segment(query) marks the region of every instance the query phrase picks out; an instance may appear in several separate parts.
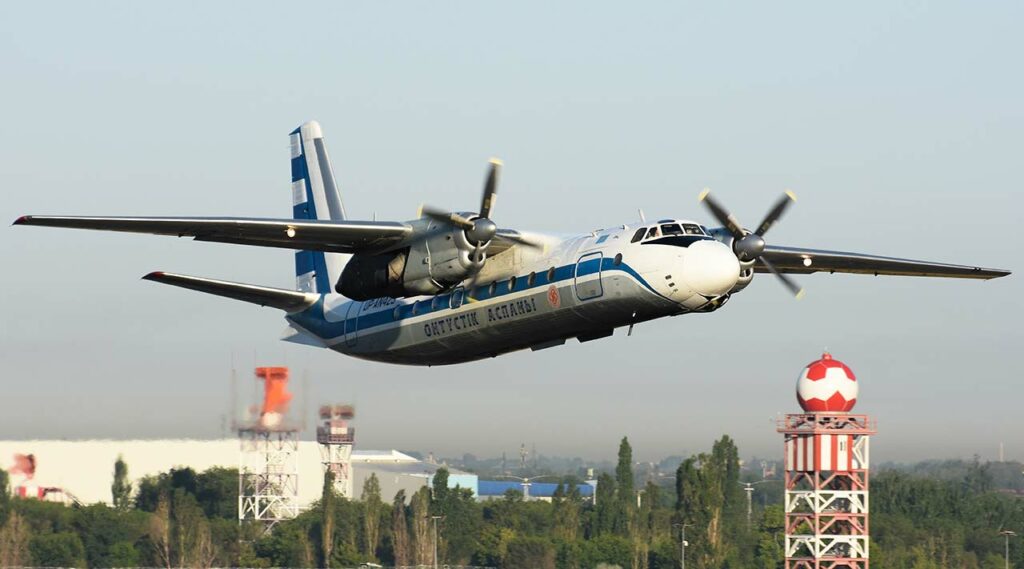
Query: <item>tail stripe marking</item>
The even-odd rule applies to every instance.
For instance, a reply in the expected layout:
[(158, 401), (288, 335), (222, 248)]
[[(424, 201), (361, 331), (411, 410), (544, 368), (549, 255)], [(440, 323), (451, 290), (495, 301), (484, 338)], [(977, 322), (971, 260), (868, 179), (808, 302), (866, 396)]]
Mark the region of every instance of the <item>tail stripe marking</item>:
[[(292, 173), (293, 219), (312, 220), (317, 220), (315, 199), (311, 199), (311, 193), (309, 172), (305, 155), (306, 151), (299, 129), (291, 134), (292, 148), (291, 169)], [(296, 283), (298, 290), (305, 292), (316, 292), (322, 294), (330, 292), (331, 286), (325, 258), (323, 252), (303, 250), (295, 253)], [(296, 203), (297, 189), (301, 187), (303, 200)], [(297, 145), (298, 154), (294, 153)]]
[(300, 179), (292, 182), (292, 192), (293, 214), (294, 212), (294, 207), (307, 202), (307, 192), (305, 180)]

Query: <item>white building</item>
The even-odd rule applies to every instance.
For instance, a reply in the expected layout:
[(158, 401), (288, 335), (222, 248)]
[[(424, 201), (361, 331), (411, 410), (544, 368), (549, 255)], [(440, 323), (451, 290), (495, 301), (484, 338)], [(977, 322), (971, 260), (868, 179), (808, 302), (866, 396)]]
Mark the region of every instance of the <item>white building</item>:
[[(237, 439), (216, 440), (32, 440), (20, 441), (0, 440), (0, 468), (7, 470), (14, 465), (16, 455), (34, 455), (35, 473), (31, 479), (12, 472), (10, 483), (12, 490), (17, 487), (59, 487), (83, 503), (111, 502), (114, 463), (120, 455), (128, 466), (129, 477), (137, 489), (139, 479), (178, 467), (189, 467), (199, 472), (215, 466), (234, 468), (238, 467), (240, 446)], [(357, 450), (352, 453), (352, 462), (355, 497), (360, 498), (365, 480), (375, 473), (380, 481), (382, 499), (389, 503), (399, 489), (405, 489), (407, 498), (420, 488), (431, 483), (434, 474), (441, 465), (428, 463), (394, 450), (387, 451)], [(323, 470), (318, 444), (313, 441), (300, 441), (297, 458), (298, 472), (298, 502), (303, 509), (321, 497)], [(450, 475), (449, 486), (459, 486), (477, 491), (476, 475), (453, 470)]]

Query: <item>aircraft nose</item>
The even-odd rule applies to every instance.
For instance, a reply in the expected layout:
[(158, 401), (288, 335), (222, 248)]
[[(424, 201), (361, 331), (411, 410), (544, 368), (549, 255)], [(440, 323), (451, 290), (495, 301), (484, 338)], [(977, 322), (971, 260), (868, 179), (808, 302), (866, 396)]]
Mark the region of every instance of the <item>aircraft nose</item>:
[(737, 283), (740, 271), (740, 266), (737, 258), (731, 249), (719, 241), (697, 241), (689, 246), (685, 259), (684, 280), (691, 290), (705, 296), (718, 296), (729, 292)]

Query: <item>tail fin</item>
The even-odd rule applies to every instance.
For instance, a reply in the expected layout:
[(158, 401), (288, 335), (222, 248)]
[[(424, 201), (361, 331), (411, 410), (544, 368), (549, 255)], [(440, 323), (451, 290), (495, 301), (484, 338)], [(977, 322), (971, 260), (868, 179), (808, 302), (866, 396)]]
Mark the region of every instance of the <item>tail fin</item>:
[[(346, 216), (319, 123), (309, 120), (290, 134), (293, 218), (304, 220), (345, 220)], [(350, 255), (303, 250), (295, 254), (296, 287), (299, 291), (323, 294), (331, 293)]]

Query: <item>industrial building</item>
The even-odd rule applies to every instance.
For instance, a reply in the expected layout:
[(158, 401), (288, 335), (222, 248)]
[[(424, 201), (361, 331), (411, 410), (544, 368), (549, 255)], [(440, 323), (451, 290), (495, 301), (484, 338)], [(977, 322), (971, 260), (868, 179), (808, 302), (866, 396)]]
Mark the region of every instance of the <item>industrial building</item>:
[[(207, 440), (157, 440), (0, 440), (0, 469), (11, 470), (10, 483), (12, 489), (59, 488), (83, 503), (110, 502), (114, 463), (120, 455), (128, 465), (129, 476), (137, 488), (139, 478), (160, 473), (176, 467), (190, 467), (198, 472), (213, 467), (237, 468), (239, 464), (239, 441), (235, 439)], [(428, 463), (398, 451), (354, 450), (351, 457), (355, 498), (360, 498), (363, 484), (371, 474), (376, 474), (380, 482), (383, 500), (390, 501), (399, 489), (405, 490), (407, 496), (432, 482), (434, 474), (442, 465)], [(316, 441), (299, 441), (295, 455), (298, 478), (298, 503), (300, 508), (307, 507), (321, 496), (323, 475), (320, 446)], [(450, 469), (449, 485), (472, 489), (475, 496), (478, 492), (476, 475)], [(30, 478), (17, 470), (18, 456), (33, 456), (34, 470)]]

